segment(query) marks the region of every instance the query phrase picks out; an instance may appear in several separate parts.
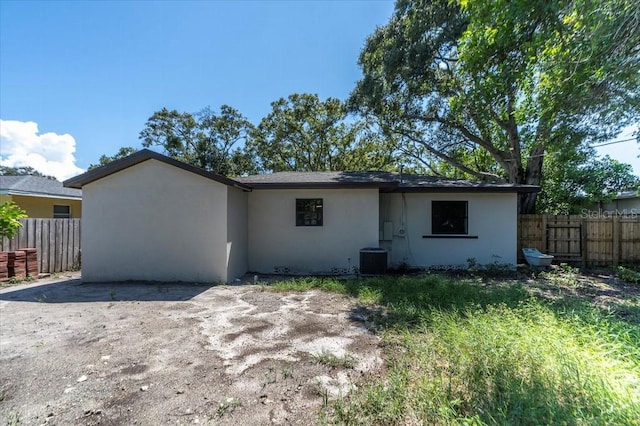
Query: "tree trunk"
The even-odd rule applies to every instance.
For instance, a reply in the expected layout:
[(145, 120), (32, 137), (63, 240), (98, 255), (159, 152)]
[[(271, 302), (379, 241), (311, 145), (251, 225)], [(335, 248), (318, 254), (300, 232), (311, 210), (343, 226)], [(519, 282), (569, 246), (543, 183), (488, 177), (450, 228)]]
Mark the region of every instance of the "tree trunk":
[[(540, 185), (542, 177), (542, 171), (544, 155), (544, 147), (541, 145), (537, 145), (531, 152), (530, 156), (527, 162), (527, 167), (523, 182), (516, 182), (518, 183), (530, 185)], [(524, 193), (519, 195), (518, 204), (518, 214), (535, 214), (535, 207), (538, 193)]]
[(523, 193), (519, 195), (518, 210), (518, 214), (535, 214), (535, 206), (537, 197), (537, 193)]

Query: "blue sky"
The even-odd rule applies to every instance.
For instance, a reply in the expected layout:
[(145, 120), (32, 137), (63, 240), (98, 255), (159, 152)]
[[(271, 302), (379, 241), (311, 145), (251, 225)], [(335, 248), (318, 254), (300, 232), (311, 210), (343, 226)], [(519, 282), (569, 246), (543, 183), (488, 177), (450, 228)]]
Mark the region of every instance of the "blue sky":
[(227, 103), (256, 123), (269, 112), (271, 102), (296, 92), (316, 93), (322, 98), (331, 97), (346, 98), (361, 74), (357, 64), (357, 58), (367, 36), (387, 21), (393, 10), (393, 1), (376, 1), (295, 1), (99, 2), (24, 2), (2, 1), (0, 6), (0, 116), (3, 120), (34, 121), (40, 133), (70, 134), (75, 140), (77, 166), (84, 169), (105, 153), (112, 154), (121, 146), (141, 146), (137, 136), (150, 115), (163, 107), (193, 112), (208, 106), (215, 108)]
[[(357, 59), (366, 38), (378, 26), (386, 23), (393, 10), (393, 1), (383, 0), (351, 1), (274, 1), (114, 2), (102, 1), (44, 2), (0, 0), (0, 115), (3, 137), (0, 153), (4, 165), (9, 163), (8, 152), (11, 147), (13, 165), (20, 161), (64, 179), (78, 173), (104, 154), (113, 154), (122, 146), (140, 147), (138, 134), (151, 114), (164, 107), (181, 111), (195, 112), (207, 106), (217, 109), (222, 104), (231, 105), (255, 123), (270, 111), (270, 102), (293, 93), (316, 93), (322, 98), (331, 97), (346, 98), (361, 75)], [(624, 143), (608, 147), (616, 158), (634, 162), (636, 173), (640, 172), (637, 143)], [(21, 140), (20, 147), (10, 146), (9, 141)]]

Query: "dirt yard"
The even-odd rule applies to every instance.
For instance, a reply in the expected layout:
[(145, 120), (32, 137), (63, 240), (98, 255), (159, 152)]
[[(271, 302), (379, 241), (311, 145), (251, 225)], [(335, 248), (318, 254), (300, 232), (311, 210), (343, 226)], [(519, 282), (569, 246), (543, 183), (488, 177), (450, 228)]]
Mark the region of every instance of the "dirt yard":
[(382, 365), (378, 338), (368, 331), (361, 311), (346, 297), (321, 292), (293, 293), (272, 293), (258, 285), (204, 286), (185, 284), (81, 284), (79, 280), (70, 278), (48, 283), (39, 282), (0, 290), (0, 424), (110, 425), (133, 424), (145, 425), (176, 424), (312, 424), (317, 422), (319, 407), (335, 395), (347, 392), (364, 373), (376, 373)]

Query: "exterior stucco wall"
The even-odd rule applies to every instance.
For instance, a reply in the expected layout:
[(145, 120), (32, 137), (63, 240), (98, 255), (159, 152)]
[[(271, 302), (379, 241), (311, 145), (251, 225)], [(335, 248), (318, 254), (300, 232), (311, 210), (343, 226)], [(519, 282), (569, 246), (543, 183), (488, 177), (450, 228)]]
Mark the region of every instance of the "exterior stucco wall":
[[(448, 194), (431, 193), (425, 194), (409, 193), (405, 194), (380, 194), (380, 228), (382, 232), (385, 220), (393, 223), (393, 240), (381, 242), (381, 246), (391, 251), (391, 266), (398, 266), (404, 263), (411, 266), (422, 267), (454, 266), (467, 267), (469, 258), (473, 258), (480, 264), (490, 264), (495, 263), (515, 265), (517, 260), (517, 195), (512, 193), (507, 194), (491, 193), (474, 194), (470, 193)], [(468, 201), (468, 236), (478, 236), (478, 239), (436, 238), (422, 238), (426, 235), (431, 235), (431, 202), (435, 200)]]
[(59, 198), (39, 197), (19, 195), (12, 195), (8, 196), (10, 201), (14, 201), (15, 203), (26, 211), (29, 218), (53, 218), (54, 205), (63, 205), (70, 206), (71, 218), (82, 218), (82, 201), (78, 200)]
[(248, 223), (248, 218), (247, 193), (241, 190), (228, 187), (227, 218), (227, 277), (227, 281), (231, 281), (244, 275), (248, 269), (248, 235), (247, 231)]
[[(379, 195), (377, 189), (332, 189), (326, 190), (317, 189), (313, 190), (255, 190), (248, 194), (249, 218), (249, 271), (272, 274), (276, 267), (288, 267), (291, 273), (316, 273), (329, 272), (334, 268), (346, 269), (359, 265), (359, 249), (366, 247), (378, 247), (378, 235)], [(323, 198), (323, 226), (315, 227), (296, 226), (296, 198)]]
[(227, 246), (227, 186), (220, 184), (155, 160), (148, 160), (84, 186), (83, 190), (82, 259), (82, 278), (86, 282), (103, 281), (143, 280), (209, 282), (226, 280)]
[(640, 197), (636, 197), (634, 198), (623, 198), (614, 200), (609, 203), (596, 204), (582, 211), (583, 214), (589, 214), (600, 213), (605, 216), (626, 215), (640, 215)]

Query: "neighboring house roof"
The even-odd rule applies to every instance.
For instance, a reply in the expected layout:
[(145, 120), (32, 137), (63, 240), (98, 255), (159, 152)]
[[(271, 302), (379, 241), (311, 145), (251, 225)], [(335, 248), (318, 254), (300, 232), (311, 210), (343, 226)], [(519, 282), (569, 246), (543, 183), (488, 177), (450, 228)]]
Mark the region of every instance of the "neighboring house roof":
[(177, 167), (181, 169), (229, 186), (233, 186), (246, 191), (250, 191), (249, 187), (241, 183), (215, 173), (209, 172), (201, 168), (190, 165), (147, 149), (143, 149), (134, 154), (112, 162), (104, 166), (94, 169), (82, 174), (69, 179), (63, 182), (65, 187), (76, 188), (81, 188), (85, 185), (143, 162), (152, 159)]
[(25, 176), (3, 176), (0, 176), (0, 193), (8, 195), (19, 195), (39, 197), (73, 199), (82, 200), (82, 190), (64, 187), (62, 182), (44, 177), (27, 175)]
[(538, 192), (540, 187), (532, 185), (521, 185), (501, 183), (494, 183), (442, 178), (425, 175), (403, 175), (399, 173), (376, 171), (346, 172), (335, 171), (329, 172), (281, 172), (248, 176), (231, 179), (182, 162), (152, 151), (145, 149), (132, 155), (72, 178), (64, 182), (64, 186), (77, 188), (147, 160), (154, 159), (227, 185), (250, 191), (254, 189), (302, 189), (325, 188), (377, 188), (386, 192)]
[(619, 193), (618, 193), (614, 200), (631, 199), (636, 198), (640, 198), (640, 191), (624, 191)]
[(237, 178), (237, 180), (255, 189), (334, 188), (364, 188), (371, 187), (390, 192), (518, 192), (537, 192), (541, 189), (538, 186), (483, 182), (443, 178), (425, 175), (403, 174), (391, 172), (369, 171), (365, 172), (279, 172), (270, 174), (258, 175)]

